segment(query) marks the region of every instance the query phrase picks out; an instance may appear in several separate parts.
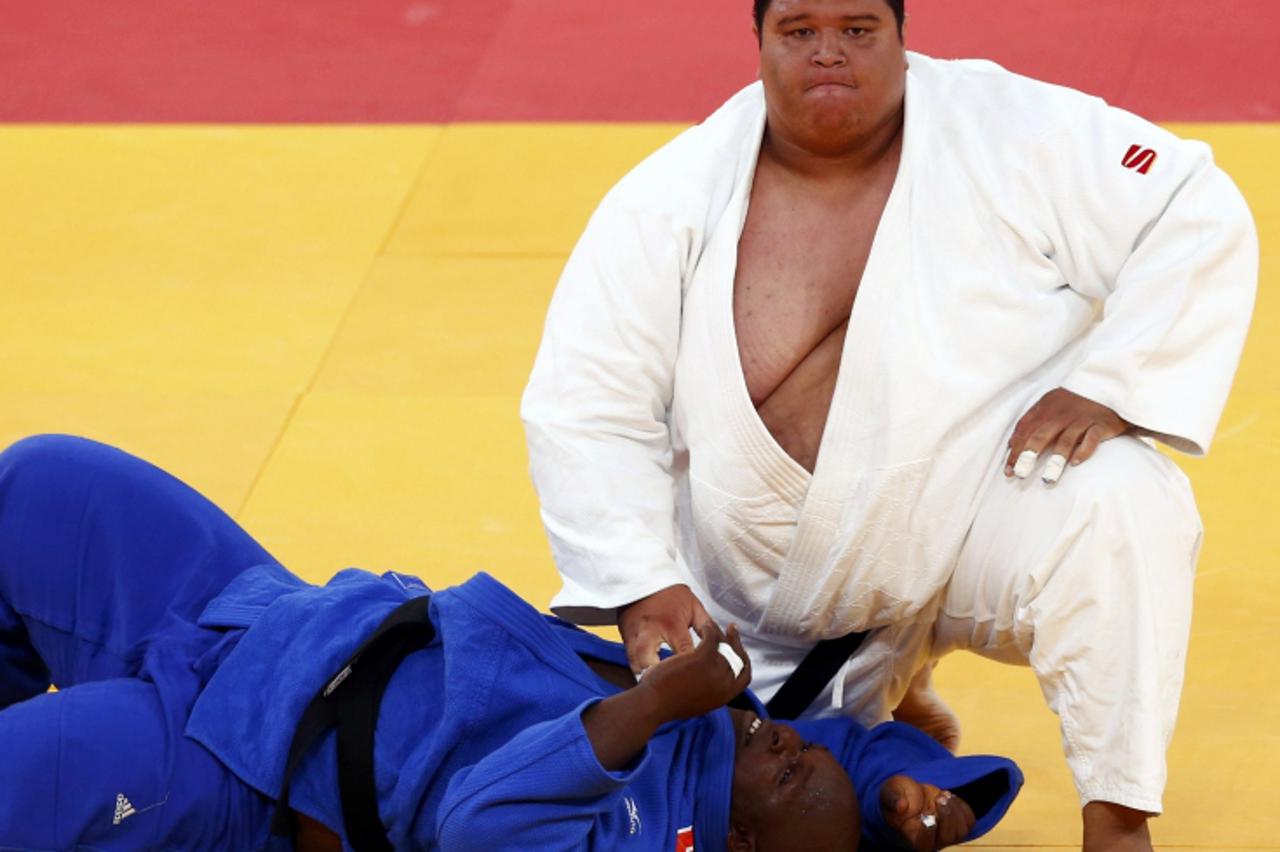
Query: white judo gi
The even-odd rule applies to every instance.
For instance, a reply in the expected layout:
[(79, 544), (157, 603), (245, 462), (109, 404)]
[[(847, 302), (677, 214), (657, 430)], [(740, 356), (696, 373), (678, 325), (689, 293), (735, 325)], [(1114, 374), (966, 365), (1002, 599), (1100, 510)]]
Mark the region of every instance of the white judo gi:
[(984, 61), (945, 62), (909, 53), (902, 157), (852, 312), (830, 413), (812, 476), (782, 450), (756, 413), (743, 378), (734, 329), (733, 294), (737, 254), (765, 123), (764, 88), (755, 83), (637, 167), (601, 203), (563, 272), (523, 405), (533, 476), (563, 587), (551, 605), (561, 616), (583, 623), (613, 623), (616, 608), (676, 583), (688, 583), (718, 621), (742, 625), (759, 693), (768, 697), (817, 640), (869, 628), (874, 631), (813, 710), (841, 709), (869, 725), (885, 719), (927, 659), (960, 647), (1032, 666), (1062, 724), (1065, 749), (1082, 798), (1160, 812), (1167, 746), (1180, 697), (1200, 524), (1186, 478), (1145, 439), (1117, 438), (1052, 487), (1002, 476), (1006, 442), (1017, 420), (1043, 393), (1060, 386), (1108, 406), (1148, 436), (1195, 455), (1208, 449), (1243, 346), (1257, 280), (1258, 241), (1246, 203), (1203, 143), (1187, 141), (1092, 97), (1015, 75)]

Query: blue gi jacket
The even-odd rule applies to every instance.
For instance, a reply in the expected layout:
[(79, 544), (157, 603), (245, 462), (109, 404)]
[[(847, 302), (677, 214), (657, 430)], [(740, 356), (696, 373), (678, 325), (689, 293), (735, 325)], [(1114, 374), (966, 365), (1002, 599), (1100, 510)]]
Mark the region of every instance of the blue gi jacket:
[[(728, 710), (662, 728), (635, 762), (623, 772), (608, 772), (599, 765), (581, 722), (582, 710), (618, 689), (592, 673), (579, 654), (626, 666), (623, 648), (537, 611), (488, 575), (480, 574), (460, 586), (433, 593), (429, 612), (438, 637), (430, 646), (407, 657), (388, 684), (375, 736), (375, 779), (382, 820), (396, 849), (490, 850), (579, 849), (689, 850), (725, 849), (736, 739)], [(190, 716), (186, 734), (209, 748), (235, 775), (270, 797), (277, 795), (296, 722), (318, 689), (397, 605), (428, 590), (418, 579), (394, 573), (379, 577), (354, 569), (339, 573), (324, 589), (309, 585), (276, 565), (264, 565), (244, 571), (205, 609), (199, 624), (233, 631), (200, 665), (212, 673)], [(872, 735), (846, 718), (804, 723), (803, 736), (823, 742), (846, 762), (858, 790), (870, 849), (895, 842), (879, 815), (878, 790), (888, 776), (919, 767), (952, 789), (985, 778), (996, 791), (973, 837), (992, 827), (1013, 799), (1022, 780), (1014, 764), (1001, 758), (957, 758), (905, 726), (879, 726)], [(331, 732), (303, 762), (292, 786), (292, 806), (342, 833), (337, 781), (335, 737)]]

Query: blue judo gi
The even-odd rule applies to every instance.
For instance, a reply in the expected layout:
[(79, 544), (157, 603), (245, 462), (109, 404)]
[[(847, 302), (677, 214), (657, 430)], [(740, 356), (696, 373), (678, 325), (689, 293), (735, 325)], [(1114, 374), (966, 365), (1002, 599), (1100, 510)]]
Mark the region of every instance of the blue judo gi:
[[(413, 576), (347, 570), (321, 588), (295, 578), (217, 508), (169, 475), (122, 452), (82, 439), (46, 436), (21, 442), (0, 455), (0, 811), (0, 849), (256, 849), (282, 845), (267, 835), (273, 798), (281, 789), (286, 755), (302, 709), (349, 655), (398, 604), (429, 590)], [(618, 849), (724, 849), (736, 741), (727, 710), (663, 728), (625, 772), (608, 772), (598, 764), (580, 719), (585, 708), (618, 690), (581, 662), (583, 656), (626, 666), (623, 648), (540, 613), (483, 573), (463, 585), (433, 593), (429, 611), (437, 639), (405, 659), (388, 684), (377, 726), (374, 751), (380, 815), (396, 848), (463, 850)], [(896, 839), (879, 814), (878, 790), (886, 778), (899, 772), (966, 794), (980, 814), (976, 838), (998, 822), (1022, 783), (1015, 765), (998, 757), (953, 758), (930, 739), (904, 726), (884, 725), (869, 732), (847, 719), (800, 723), (801, 735), (827, 744), (851, 772), (864, 812), (864, 849), (892, 848)], [(306, 757), (293, 781), (292, 806), (342, 833), (333, 733)]]

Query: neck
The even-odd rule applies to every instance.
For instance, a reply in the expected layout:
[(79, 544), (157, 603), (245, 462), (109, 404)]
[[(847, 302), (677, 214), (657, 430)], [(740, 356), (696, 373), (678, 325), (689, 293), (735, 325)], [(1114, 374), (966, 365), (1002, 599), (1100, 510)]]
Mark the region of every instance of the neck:
[(768, 120), (760, 154), (794, 175), (826, 182), (840, 177), (856, 179), (897, 158), (900, 152), (904, 123), (905, 106), (901, 105), (863, 135), (841, 142), (822, 139), (815, 142), (800, 135), (788, 133), (780, 122)]

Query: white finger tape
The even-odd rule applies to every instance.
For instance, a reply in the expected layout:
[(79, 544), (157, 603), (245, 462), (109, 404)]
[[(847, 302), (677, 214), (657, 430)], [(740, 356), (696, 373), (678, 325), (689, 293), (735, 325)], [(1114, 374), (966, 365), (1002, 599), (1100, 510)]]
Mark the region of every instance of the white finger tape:
[(1057, 482), (1065, 469), (1068, 460), (1061, 454), (1053, 454), (1046, 463), (1042, 476), (1042, 481), (1047, 484), (1053, 484)]
[(729, 664), (733, 672), (734, 677), (737, 678), (744, 668), (744, 663), (731, 646), (728, 643), (722, 642), (718, 644), (718, 651)]
[(1034, 467), (1038, 458), (1038, 454), (1034, 451), (1026, 450), (1020, 454), (1015, 465), (1014, 474), (1017, 478), (1024, 479), (1030, 474)]

